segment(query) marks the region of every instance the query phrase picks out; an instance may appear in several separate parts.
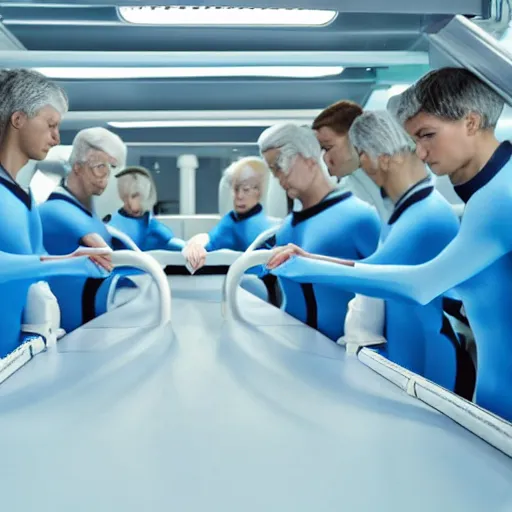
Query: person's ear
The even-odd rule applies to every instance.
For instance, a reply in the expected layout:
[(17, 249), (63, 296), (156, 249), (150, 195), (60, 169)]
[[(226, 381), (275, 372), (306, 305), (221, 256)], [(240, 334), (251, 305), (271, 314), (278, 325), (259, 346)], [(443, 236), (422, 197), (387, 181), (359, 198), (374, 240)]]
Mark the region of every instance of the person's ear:
[(314, 171), (318, 163), (317, 162), (314, 158), (307, 158), (305, 160), (307, 166), (310, 171)]
[(28, 119), (27, 115), (24, 113), (20, 111), (16, 111), (11, 115), (10, 122), (12, 127), (18, 130), (22, 128)]
[(385, 172), (388, 172), (390, 168), (391, 163), (391, 159), (390, 155), (387, 155), (383, 154), (385, 155), (380, 155), (378, 158), (378, 165), (381, 170)]
[(482, 119), (480, 115), (471, 111), (466, 117), (465, 120), (466, 131), (469, 136), (474, 136), (478, 132), (480, 128), (482, 123)]
[(70, 174), (74, 173), (75, 174), (78, 176), (82, 175), (84, 167), (82, 163), (78, 162), (75, 162), (72, 167)]

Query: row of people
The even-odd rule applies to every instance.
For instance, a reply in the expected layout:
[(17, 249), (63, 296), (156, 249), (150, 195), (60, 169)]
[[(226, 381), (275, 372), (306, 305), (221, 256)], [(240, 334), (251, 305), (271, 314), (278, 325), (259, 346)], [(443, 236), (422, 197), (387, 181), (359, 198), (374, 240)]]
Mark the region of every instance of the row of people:
[[(102, 127), (81, 130), (74, 139), (69, 162), (69, 172), (45, 202), (37, 207), (29, 189), (25, 190), (15, 181), (19, 172), (29, 160), (43, 160), (51, 148), (59, 144), (59, 125), (68, 108), (67, 96), (62, 89), (39, 73), (26, 70), (11, 70), (0, 73), (0, 87), (3, 97), (1, 116), (0, 171), (0, 191), (2, 195), (3, 217), (7, 227), (0, 235), (0, 249), (4, 261), (10, 261), (4, 269), (0, 292), (5, 304), (2, 313), (2, 337), (0, 343), (0, 357), (7, 355), (23, 341), (24, 335), (21, 331), (29, 288), (36, 280), (48, 281), (60, 307), (62, 327), (69, 332), (106, 311), (115, 303), (115, 291), (135, 286), (129, 276), (137, 273), (134, 269), (112, 270), (109, 254), (99, 255), (85, 248), (122, 248), (111, 235), (107, 227), (94, 211), (93, 198), (103, 194), (113, 170), (117, 171), (118, 190), (125, 206), (108, 219), (108, 225), (124, 232), (143, 250), (161, 249), (181, 250), (186, 244), (174, 236), (171, 230), (150, 215), (156, 200), (156, 189), (150, 172), (141, 167), (124, 168), (127, 147), (118, 136)], [(257, 195), (268, 173), (264, 164), (256, 159), (252, 162), (256, 179), (249, 177), (249, 184), (241, 165), (235, 166), (227, 173), (242, 199), (231, 216), (227, 217), (208, 238), (207, 249), (238, 242), (230, 237), (230, 224), (253, 217), (259, 210), (244, 200), (247, 187)], [(259, 215), (262, 222), (247, 231), (244, 242), (235, 249), (242, 249), (267, 226), (265, 215)], [(36, 259), (16, 258), (20, 265), (14, 266), (12, 258), (5, 253), (34, 256)], [(14, 268), (26, 269), (25, 278), (21, 284)], [(67, 260), (61, 258), (67, 255), (73, 256)], [(86, 260), (87, 255), (96, 265)]]
[[(258, 142), (267, 166), (258, 158), (246, 158), (234, 163), (225, 173), (233, 189), (234, 208), (210, 233), (198, 235), (189, 241), (184, 252), (193, 267), (198, 268), (204, 263), (206, 252), (222, 248), (244, 251), (258, 235), (273, 224), (264, 214), (261, 204), (268, 166), (290, 198), (300, 200), (303, 210), (292, 212), (273, 239), (278, 246), (292, 243), (311, 253), (375, 263), (415, 263), (428, 260), (441, 251), (458, 230), (458, 220), (449, 205), (433, 188), (431, 174), (414, 152), (415, 146), (412, 140), (387, 113), (363, 113), (359, 107), (349, 102), (340, 102), (324, 111), (316, 121), (317, 131), (294, 125), (277, 125), (264, 132)], [(381, 351), (393, 361), (471, 399), (474, 383), (474, 367), (443, 311), (443, 302), (440, 296), (425, 309), (398, 301), (387, 301), (384, 314), (384, 303), (361, 296), (354, 300), (353, 290), (342, 291), (329, 285), (297, 283), (289, 279), (281, 279), (285, 311), (335, 340), (344, 337), (346, 327), (352, 327), (344, 316), (358, 310), (365, 318), (365, 323), (386, 325), (378, 333), (365, 331), (379, 341), (391, 340)], [(323, 169), (321, 140), (324, 147), (324, 159), (334, 174), (345, 178), (359, 195), (376, 206), (379, 214), (349, 191), (334, 187)], [(131, 214), (120, 212), (116, 217), (125, 221), (118, 227), (142, 244), (142, 238), (133, 230), (142, 219), (133, 223), (133, 217), (145, 211), (139, 207)], [(345, 120), (346, 134), (337, 133), (326, 123)], [(332, 151), (335, 146), (349, 156), (344, 158)], [(141, 177), (150, 175), (146, 170), (139, 169)], [(358, 163), (362, 168), (353, 170)]]
[[(315, 130), (290, 124), (272, 126), (262, 134), (258, 142), (261, 153), (269, 168), (289, 197), (300, 201), (303, 209), (290, 213), (274, 237), (273, 243), (279, 247), (291, 243), (310, 253), (359, 261), (415, 263), (425, 261), (438, 254), (457, 232), (459, 223), (450, 205), (434, 190), (432, 176), (414, 152), (415, 143), (388, 113), (363, 113), (361, 108), (349, 102), (341, 102), (330, 107), (317, 118)], [(356, 312), (373, 328), (363, 330), (362, 337), (370, 335), (372, 340), (364, 339), (365, 344), (382, 344), (388, 338), (388, 344), (380, 350), (392, 360), (468, 398), (472, 397), (474, 385), (474, 366), (443, 310), (443, 301), (441, 297), (424, 309), (397, 301), (385, 303), (363, 296), (355, 298), (352, 290), (343, 291), (328, 283), (301, 283), (281, 277), (280, 283), (284, 296), (283, 310), (335, 340), (352, 336), (355, 329), (361, 331), (361, 319), (353, 319)], [(261, 223), (261, 192), (250, 195), (251, 188), (247, 185), (247, 197), (239, 197), (239, 188), (235, 188), (235, 208), (243, 201), (250, 201), (250, 211), (258, 212), (257, 224), (249, 214), (234, 225), (231, 220), (237, 214), (232, 212), (220, 223), (227, 231), (212, 248), (245, 249), (258, 232), (243, 241), (241, 236), (251, 224), (262, 232), (267, 225)], [(188, 243), (184, 253), (196, 268), (204, 262), (209, 236), (216, 238), (217, 228), (209, 235), (200, 235)], [(324, 158), (333, 174), (344, 179), (342, 188), (334, 186), (323, 168), (321, 140), (324, 147)], [(235, 168), (245, 169), (246, 177), (256, 175), (247, 161), (241, 160)], [(357, 143), (354, 138), (363, 140), (369, 149), (356, 151)], [(345, 128), (347, 133), (334, 132), (328, 123)], [(359, 199), (346, 187), (347, 181), (350, 188), (365, 200)], [(369, 154), (380, 164), (370, 164)]]
[[(499, 193), (489, 184), (511, 157), (508, 144), (499, 145), (492, 133), (504, 104), (497, 94), (466, 70), (447, 69), (430, 73), (393, 105), (393, 114), (366, 112), (352, 102), (340, 102), (323, 111), (310, 128), (279, 124), (265, 131), (258, 142), (264, 162), (255, 158), (236, 163), (226, 172), (234, 193), (234, 209), (208, 235), (199, 235), (185, 244), (149, 215), (154, 189), (150, 173), (142, 168), (127, 169), (118, 175), (119, 189), (126, 205), (109, 222), (129, 235), (142, 247), (181, 250), (195, 269), (203, 264), (206, 251), (224, 248), (244, 251), (256, 237), (274, 223), (264, 215), (260, 202), (268, 167), (291, 199), (299, 199), (303, 209), (290, 213), (273, 240), (279, 248), (268, 268), (279, 277), (285, 298), (284, 310), (337, 341), (354, 315), (385, 317), (379, 338), (388, 340), (382, 352), (395, 361), (471, 399), (473, 370), (461, 347), (461, 342), (444, 315), (442, 296), (464, 280), (435, 278), (452, 286), (429, 284), (424, 291), (422, 266), (414, 273), (411, 266), (439, 262), (434, 268), (442, 269), (446, 252), (470, 243), (458, 233), (459, 223), (447, 202), (434, 190), (425, 162), (437, 174), (448, 173), (461, 197), (466, 200), (481, 187), (504, 202), (507, 191), (504, 183)], [(104, 191), (112, 168), (123, 166), (127, 148), (117, 136), (101, 128), (82, 130), (74, 140), (70, 174), (38, 210), (31, 196), (16, 184), (16, 174), (29, 159), (42, 159), (59, 140), (58, 125), (68, 106), (64, 92), (39, 74), (17, 69), (0, 75), (0, 90), (16, 98), (5, 102), (0, 153), (2, 190), (10, 216), (14, 214), (26, 244), (17, 246), (11, 233), (3, 234), (0, 251), (36, 255), (43, 266), (47, 250), (53, 255), (88, 254), (77, 246), (115, 246), (107, 229), (93, 211), (91, 197)], [(97, 266), (83, 265), (47, 277), (62, 309), (63, 327), (69, 331), (108, 310), (113, 290), (135, 286), (129, 277), (133, 269), (100, 276)], [(496, 404), (496, 379), (510, 363), (503, 364), (494, 372), (500, 353), (490, 350), (483, 334), (482, 306), (476, 307), (462, 285), (460, 294), (477, 338), (478, 360), (477, 402), (507, 418), (510, 403)], [(17, 300), (11, 302), (12, 320), (1, 349), (5, 353), (19, 342), (21, 319), (30, 279), (22, 286), (15, 286)], [(493, 208), (487, 225), (494, 227), (485, 238), (472, 238), (472, 246), (486, 255), (495, 248), (503, 226), (496, 227)], [(507, 260), (492, 275), (494, 297), (504, 298), (507, 285), (502, 279)], [(495, 330), (504, 325), (504, 306), (493, 304), (494, 346), (501, 346)], [(110, 272), (109, 256), (91, 255), (97, 264)], [(341, 187), (334, 187), (325, 172), (322, 157), (332, 174), (341, 179)], [(473, 265), (467, 264), (456, 269), (444, 268), (458, 276)], [(413, 287), (404, 276), (414, 275)], [(485, 219), (480, 209), (479, 223)], [(475, 285), (481, 295), (483, 285)], [(293, 256), (295, 261), (283, 263)]]
[[(324, 150), (324, 159), (331, 173), (341, 178), (358, 196), (377, 207), (381, 221), (379, 249), (370, 253), (347, 256), (365, 230), (350, 235), (350, 244), (335, 235), (350, 226), (346, 216), (339, 216), (334, 205), (350, 197), (317, 177), (322, 175), (319, 155), (307, 141), (314, 142), (310, 131), (293, 125), (275, 126), (263, 133), (259, 141), (260, 149), (270, 168), (290, 197), (300, 199), (304, 210), (292, 213), (276, 236), (277, 245), (294, 244), (277, 252), (269, 266), (279, 278), (286, 297), (285, 310), (335, 339), (349, 323), (351, 308), (368, 316), (379, 309), (365, 297), (356, 297), (366, 307), (356, 308), (354, 300), (347, 308), (347, 301), (357, 292), (386, 299), (383, 335), (388, 343), (382, 351), (392, 360), (453, 390), (470, 400), (473, 396), (475, 369), (461, 338), (454, 330), (443, 310), (446, 297), (456, 294), (465, 299), (464, 283), (452, 291), (453, 286), (437, 286), (438, 293), (428, 295), (428, 300), (417, 302), (422, 291), (420, 267), (412, 290), (403, 276), (410, 274), (409, 266), (435, 262), (460, 240), (459, 222), (452, 208), (433, 187), (434, 180), (425, 164), (438, 175), (448, 174), (457, 192), (464, 201), (491, 179), (509, 160), (508, 141), (500, 145), (494, 136), (494, 128), (503, 109), (503, 102), (495, 92), (468, 71), (448, 68), (430, 73), (391, 107), (392, 113), (365, 113), (349, 102), (341, 102), (327, 109), (313, 122), (313, 129)], [(495, 350), (490, 357), (477, 338), (478, 360), (477, 402), (505, 417), (510, 417), (508, 399), (502, 400), (503, 390), (495, 384), (496, 376), (511, 369), (507, 358), (503, 364), (501, 350)], [(325, 268), (326, 276), (322, 277), (322, 265), (314, 265), (315, 273), (296, 271), (282, 263), (293, 255), (345, 264), (359, 260), (354, 270)], [(494, 320), (507, 318), (503, 307), (489, 306), (481, 299), (480, 311), (492, 307)], [(506, 303), (502, 291), (509, 288), (506, 279), (493, 291), (501, 306)], [(475, 250), (479, 243), (496, 244), (500, 239), (489, 238), (489, 232), (486, 239), (473, 239)], [(380, 271), (378, 286), (361, 276), (373, 276), (374, 268)], [(360, 209), (350, 214), (351, 222), (365, 219)], [(363, 172), (377, 187), (373, 188), (361, 177)], [(347, 311), (345, 323), (335, 318)], [(433, 285), (438, 277), (427, 273)], [(478, 249), (484, 254), (495, 246)], [(390, 265), (408, 265), (395, 269)], [(339, 283), (332, 276), (340, 274)], [(500, 346), (496, 338), (492, 345)], [(445, 272), (453, 272), (448, 265)]]
[[(459, 231), (448, 207), (427, 186), (398, 203), (390, 222), (391, 228), (381, 248), (367, 261), (357, 262), (312, 253), (297, 246), (279, 248), (268, 266), (279, 278), (310, 283), (328, 283), (335, 287), (385, 299), (387, 310), (394, 311), (391, 305), (401, 303), (403, 309), (408, 302), (414, 312), (427, 318), (442, 295), (455, 292), (462, 300), (467, 317), (475, 336), (478, 363), (475, 402), (507, 420), (512, 420), (512, 368), (509, 301), (512, 282), (509, 239), (510, 226), (508, 209), (511, 201), (512, 146), (509, 141), (498, 142), (494, 131), (505, 104), (499, 95), (468, 70), (446, 68), (431, 72), (420, 80), (390, 106), (394, 116), (415, 142), (415, 154), (409, 146), (392, 145), (389, 137), (392, 133), (389, 117), (384, 126), (385, 115), (367, 114), (357, 120), (348, 134), (368, 175), (385, 186), (386, 172), (395, 172), (408, 160), (407, 169), (414, 169), (416, 157), (427, 164), (436, 175), (448, 175), (458, 195), (466, 204)], [(433, 351), (434, 363), (440, 367), (448, 361), (437, 351)], [(429, 335), (425, 340), (425, 348), (430, 351), (435, 343), (435, 336)], [(411, 332), (408, 347), (417, 347), (418, 335)], [(432, 319), (426, 326), (437, 329), (439, 322)], [(395, 341), (388, 334), (388, 348)], [(404, 241), (396, 246), (394, 242), (398, 237)]]

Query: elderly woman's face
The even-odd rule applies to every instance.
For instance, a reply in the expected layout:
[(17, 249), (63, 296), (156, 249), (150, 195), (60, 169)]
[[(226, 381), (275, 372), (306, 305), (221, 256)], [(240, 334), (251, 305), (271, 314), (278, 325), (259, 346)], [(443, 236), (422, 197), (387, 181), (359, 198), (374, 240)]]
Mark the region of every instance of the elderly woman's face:
[[(285, 164), (281, 163), (281, 153), (279, 149), (272, 149), (265, 152), (263, 155), (274, 177), (278, 179), (281, 187), (286, 191), (287, 195), (290, 199), (300, 198), (301, 194), (309, 189), (315, 177), (315, 172), (313, 168), (303, 156), (299, 154), (295, 155), (290, 162)], [(283, 170), (282, 165), (288, 166)]]
[(138, 217), (142, 216), (145, 212), (144, 211), (142, 198), (140, 192), (131, 192), (133, 193), (126, 194), (123, 198), (124, 208), (126, 212), (130, 215), (134, 217)]
[(80, 176), (85, 188), (90, 195), (100, 196), (107, 187), (112, 168), (117, 163), (115, 159), (103, 151), (93, 149), (88, 152), (85, 162), (77, 162), (75, 165), (76, 172)]
[(242, 214), (248, 212), (260, 202), (260, 195), (261, 195), (259, 183), (256, 179), (239, 180), (235, 179), (232, 184), (232, 188), (234, 200), (233, 202), (235, 211)]
[(261, 184), (259, 179), (253, 175), (245, 176), (241, 173), (237, 173), (239, 174), (234, 176), (232, 185), (231, 185), (233, 193), (233, 207), (236, 213), (246, 213), (257, 205), (261, 199)]

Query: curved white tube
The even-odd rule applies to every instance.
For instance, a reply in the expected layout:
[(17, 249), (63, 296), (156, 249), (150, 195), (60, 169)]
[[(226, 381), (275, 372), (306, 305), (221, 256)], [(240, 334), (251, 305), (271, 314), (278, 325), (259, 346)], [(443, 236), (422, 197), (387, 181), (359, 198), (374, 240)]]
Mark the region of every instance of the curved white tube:
[(237, 302), (237, 294), (238, 286), (243, 276), (247, 270), (255, 266), (264, 265), (268, 262), (273, 252), (270, 250), (260, 250), (249, 252), (245, 254), (233, 263), (230, 267), (224, 282), (222, 297), (222, 311), (224, 317), (229, 309), (231, 313), (232, 318), (242, 321), (244, 320)]
[(245, 252), (252, 252), (258, 247), (271, 237), (280, 229), (281, 225), (277, 225), (268, 229), (259, 235), (250, 245)]
[(108, 232), (115, 238), (119, 239), (123, 243), (130, 249), (136, 252), (142, 252), (141, 250), (130, 237), (123, 232), (114, 227), (107, 224), (106, 227)]
[(136, 252), (129, 250), (121, 250), (112, 252), (112, 262), (115, 267), (119, 267), (128, 266), (140, 269), (151, 275), (158, 288), (160, 296), (160, 325), (165, 325), (171, 321), (171, 296), (169, 284), (165, 274), (157, 261), (152, 257), (142, 252)]

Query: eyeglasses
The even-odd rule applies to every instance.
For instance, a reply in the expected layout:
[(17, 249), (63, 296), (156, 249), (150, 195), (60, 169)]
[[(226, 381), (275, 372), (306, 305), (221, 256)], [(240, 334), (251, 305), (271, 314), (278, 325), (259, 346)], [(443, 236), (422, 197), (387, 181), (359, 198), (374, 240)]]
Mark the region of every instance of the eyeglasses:
[(88, 162), (87, 160), (86, 164), (91, 170), (93, 174), (97, 177), (103, 177), (107, 175), (109, 175), (112, 170), (113, 166), (109, 163), (101, 162), (96, 163)]
[(235, 195), (239, 194), (246, 195), (250, 194), (253, 190), (258, 190), (258, 186), (244, 185), (239, 185), (232, 188)]

